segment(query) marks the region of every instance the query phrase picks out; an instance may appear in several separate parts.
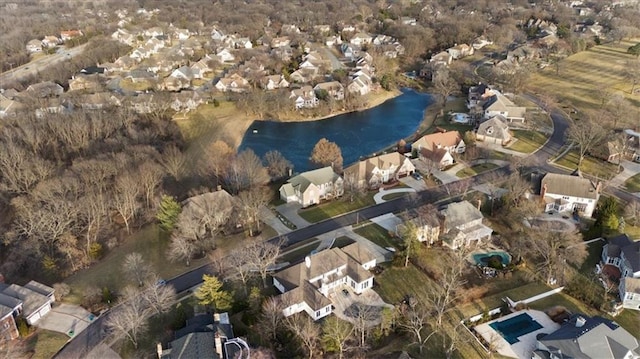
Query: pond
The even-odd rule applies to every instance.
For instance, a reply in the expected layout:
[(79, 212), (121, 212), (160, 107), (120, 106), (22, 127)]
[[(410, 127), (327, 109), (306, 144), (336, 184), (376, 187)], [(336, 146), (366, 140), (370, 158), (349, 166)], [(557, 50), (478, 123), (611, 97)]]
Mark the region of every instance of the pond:
[(425, 109), (434, 102), (431, 95), (414, 91), (409, 89), (403, 89), (401, 95), (371, 109), (339, 115), (324, 120), (301, 122), (256, 121), (249, 127), (238, 150), (251, 149), (260, 157), (270, 150), (278, 150), (290, 161), (294, 164), (294, 172), (302, 172), (312, 169), (309, 160), (314, 145), (322, 138), (326, 138), (330, 141), (335, 142), (341, 148), (345, 167), (357, 161), (361, 158), (393, 145), (398, 141), (415, 133), (422, 120)]

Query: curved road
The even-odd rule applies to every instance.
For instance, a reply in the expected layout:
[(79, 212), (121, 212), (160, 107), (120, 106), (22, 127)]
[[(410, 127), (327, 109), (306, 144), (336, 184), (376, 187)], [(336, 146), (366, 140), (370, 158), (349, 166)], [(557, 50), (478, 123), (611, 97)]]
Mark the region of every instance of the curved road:
[[(288, 233), (284, 248), (319, 235), (328, 232), (388, 213), (399, 212), (404, 209), (418, 206), (428, 203), (433, 203), (450, 197), (447, 193), (444, 185), (418, 192), (415, 199), (399, 198), (326, 220)], [(546, 172), (565, 173), (569, 172), (551, 165), (548, 161), (559, 152), (565, 143), (565, 132), (569, 125), (567, 118), (560, 109), (552, 109), (551, 114), (554, 130), (548, 141), (537, 151), (532, 156), (535, 166)], [(88, 352), (102, 341), (105, 321), (110, 312), (107, 312), (97, 319), (83, 331), (69, 341), (54, 357), (64, 359), (85, 358)], [(188, 290), (201, 283), (203, 274), (214, 274), (213, 268), (207, 264), (167, 281), (167, 285), (172, 285), (178, 293)], [(471, 187), (494, 179), (498, 176), (503, 177), (510, 174), (510, 167), (502, 167), (490, 171), (484, 172), (471, 178)], [(626, 201), (638, 199), (632, 195), (615, 187), (608, 190), (614, 195)], [(532, 95), (526, 94), (529, 99), (540, 105), (539, 100)], [(279, 240), (279, 236), (268, 240), (274, 243)]]

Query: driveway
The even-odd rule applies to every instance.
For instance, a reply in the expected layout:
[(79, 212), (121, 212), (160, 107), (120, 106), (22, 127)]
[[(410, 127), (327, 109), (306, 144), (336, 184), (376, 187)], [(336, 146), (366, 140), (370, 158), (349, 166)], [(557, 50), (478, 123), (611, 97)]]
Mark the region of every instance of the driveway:
[(306, 227), (310, 225), (306, 220), (299, 216), (298, 211), (303, 207), (298, 203), (293, 202), (291, 203), (287, 203), (276, 207), (276, 210), (290, 221), (297, 226), (298, 229)]
[(279, 220), (273, 212), (273, 211), (265, 206), (261, 206), (259, 214), (260, 218), (263, 222), (271, 227), (280, 235), (286, 234), (292, 231), (292, 230)]
[(416, 191), (422, 191), (428, 189), (428, 188), (424, 180), (417, 180), (411, 176), (407, 176), (400, 179), (400, 182), (412, 188)]
[(459, 163), (455, 165), (447, 171), (442, 171), (435, 169), (429, 169), (426, 164), (422, 161), (418, 159), (411, 160), (415, 167), (423, 176), (428, 174), (429, 172), (444, 184), (451, 183), (460, 179), (454, 175), (460, 170), (464, 168), (464, 165)]
[(624, 187), (624, 183), (631, 177), (639, 173), (640, 173), (640, 163), (638, 163), (626, 160), (622, 160), (621, 164), (624, 170), (613, 178), (610, 182), (610, 186), (615, 187)]
[(374, 195), (374, 200), (376, 204), (377, 204), (385, 202), (387, 201), (382, 198), (385, 196), (395, 193), (415, 193), (416, 191), (415, 189), (411, 188), (398, 188), (394, 189), (390, 189), (388, 190), (380, 189), (379, 192)]
[(59, 332), (73, 337), (85, 329), (94, 320), (94, 316), (88, 311), (80, 306), (67, 304), (61, 304), (56, 306), (34, 325), (43, 329)]

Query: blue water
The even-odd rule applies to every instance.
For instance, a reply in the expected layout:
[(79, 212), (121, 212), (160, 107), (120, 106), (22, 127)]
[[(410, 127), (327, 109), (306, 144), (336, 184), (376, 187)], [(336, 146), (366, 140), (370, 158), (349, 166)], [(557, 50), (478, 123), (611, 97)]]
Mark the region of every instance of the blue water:
[(396, 143), (401, 139), (414, 134), (423, 118), (424, 109), (434, 101), (430, 95), (405, 89), (403, 94), (380, 105), (371, 109), (335, 116), (324, 120), (303, 122), (293, 122), (255, 121), (248, 129), (239, 148), (240, 151), (249, 148), (261, 157), (267, 152), (274, 149), (280, 151), (287, 159), (293, 163), (295, 172), (302, 172), (312, 169), (309, 162), (309, 157), (314, 146), (322, 137), (338, 144), (342, 151), (343, 161), (345, 167), (360, 159)]
[(510, 344), (518, 343), (518, 337), (528, 334), (544, 327), (532, 318), (526, 313), (521, 314), (503, 321), (495, 322), (488, 325), (498, 332)]
[(480, 253), (472, 254), (472, 257), (476, 264), (481, 265), (487, 265), (490, 257), (496, 255), (500, 256), (502, 260), (502, 264), (504, 265), (508, 265), (509, 264), (511, 259), (510, 255), (503, 251), (491, 251), (493, 252)]

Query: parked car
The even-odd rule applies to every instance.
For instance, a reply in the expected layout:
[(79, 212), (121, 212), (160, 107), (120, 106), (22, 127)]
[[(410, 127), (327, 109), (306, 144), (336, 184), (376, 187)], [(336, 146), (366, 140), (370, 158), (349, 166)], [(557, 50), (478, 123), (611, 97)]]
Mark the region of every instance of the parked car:
[(417, 180), (423, 180), (423, 176), (419, 173), (418, 172), (414, 172), (412, 175), (413, 178)]

